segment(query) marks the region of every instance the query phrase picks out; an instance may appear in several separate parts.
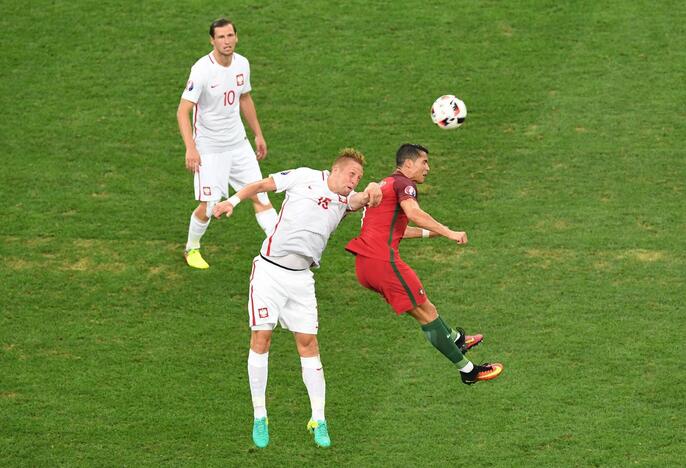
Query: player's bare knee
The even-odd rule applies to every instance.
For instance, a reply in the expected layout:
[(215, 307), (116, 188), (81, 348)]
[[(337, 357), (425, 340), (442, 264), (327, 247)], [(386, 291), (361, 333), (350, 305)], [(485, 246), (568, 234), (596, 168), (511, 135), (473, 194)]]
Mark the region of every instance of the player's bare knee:
[(263, 354), (269, 351), (271, 340), (271, 331), (261, 330), (253, 330), (251, 334), (250, 347), (253, 351), (259, 354)]
[(437, 310), (433, 304), (427, 299), (427, 301), (411, 310), (408, 314), (415, 318), (421, 325), (426, 324), (431, 322), (435, 320), (438, 316)]
[(298, 352), (301, 357), (310, 357), (319, 355), (318, 343), (316, 335), (300, 333), (296, 333), (295, 336)]
[(207, 202), (200, 202), (198, 206), (194, 211), (193, 213), (195, 217), (204, 223), (205, 222), (209, 219), (209, 218), (207, 214)]

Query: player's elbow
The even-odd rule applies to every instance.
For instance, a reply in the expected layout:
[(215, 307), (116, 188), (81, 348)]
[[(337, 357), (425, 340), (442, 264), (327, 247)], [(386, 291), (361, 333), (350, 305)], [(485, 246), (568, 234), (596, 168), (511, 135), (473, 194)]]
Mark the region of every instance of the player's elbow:
[(404, 210), (407, 217), (411, 222), (417, 224), (418, 222), (421, 218), (422, 210), (416, 207), (411, 207), (405, 210)]

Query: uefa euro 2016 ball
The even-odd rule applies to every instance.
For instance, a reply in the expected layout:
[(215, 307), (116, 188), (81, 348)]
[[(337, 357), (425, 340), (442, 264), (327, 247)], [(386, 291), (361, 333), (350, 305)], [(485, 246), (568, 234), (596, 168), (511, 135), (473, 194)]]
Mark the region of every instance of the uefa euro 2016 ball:
[(465, 103), (454, 95), (445, 95), (438, 98), (433, 104), (431, 110), (431, 117), (434, 123), (443, 129), (452, 129), (460, 127), (465, 121), (467, 114), (467, 109)]

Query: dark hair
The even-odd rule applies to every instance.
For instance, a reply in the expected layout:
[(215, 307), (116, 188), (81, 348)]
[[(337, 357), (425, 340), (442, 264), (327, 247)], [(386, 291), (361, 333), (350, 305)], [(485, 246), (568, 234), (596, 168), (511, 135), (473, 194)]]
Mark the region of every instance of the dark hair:
[(214, 38), (214, 34), (215, 28), (219, 27), (223, 27), (229, 25), (233, 26), (234, 33), (238, 33), (236, 27), (233, 22), (223, 17), (213, 21), (210, 26), (209, 33), (210, 36)]
[(410, 160), (414, 161), (419, 158), (422, 152), (428, 155), (429, 151), (426, 147), (416, 144), (405, 143), (400, 146), (396, 153), (396, 166), (400, 168), (406, 160)]

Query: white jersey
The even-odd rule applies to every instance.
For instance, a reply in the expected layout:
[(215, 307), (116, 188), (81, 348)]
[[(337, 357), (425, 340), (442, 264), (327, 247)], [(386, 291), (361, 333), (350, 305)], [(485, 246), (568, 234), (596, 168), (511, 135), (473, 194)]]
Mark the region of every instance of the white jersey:
[(348, 199), (353, 193), (346, 197), (331, 191), (326, 183), (330, 172), (303, 168), (269, 175), (275, 182), (277, 193), (285, 191), (286, 195), (281, 207), (277, 224), (269, 237), (263, 242), (261, 254), (266, 257), (283, 257), (294, 254), (311, 259), (314, 266), (318, 266), (329, 238), (349, 209)]
[(193, 114), (193, 125), (195, 144), (200, 153), (215, 153), (225, 151), (238, 144), (246, 138), (246, 132), (240, 117), (239, 99), (241, 95), (251, 92), (250, 77), (250, 69), (248, 60), (239, 54), (233, 52), (232, 61), (229, 67), (220, 66), (211, 52), (200, 59), (193, 65), (187, 85), (181, 98), (195, 103)]

